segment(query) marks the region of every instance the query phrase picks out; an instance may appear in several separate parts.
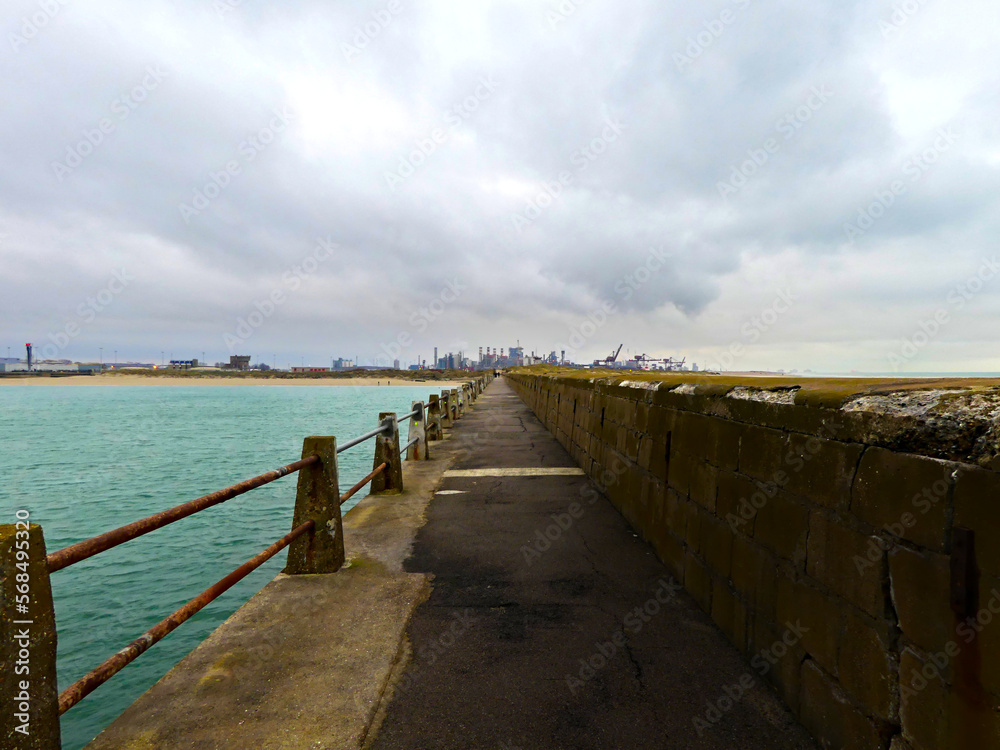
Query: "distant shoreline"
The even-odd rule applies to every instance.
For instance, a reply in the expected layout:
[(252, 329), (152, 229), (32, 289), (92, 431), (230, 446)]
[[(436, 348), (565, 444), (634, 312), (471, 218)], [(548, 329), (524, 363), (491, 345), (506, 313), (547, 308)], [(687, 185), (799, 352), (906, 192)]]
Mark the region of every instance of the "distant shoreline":
[(101, 387), (112, 386), (333, 386), (401, 386), (428, 387), (431, 391), (454, 388), (467, 381), (463, 379), (420, 379), (402, 376), (345, 376), (339, 377), (305, 376), (267, 377), (244, 375), (176, 375), (117, 373), (106, 373), (97, 375), (37, 376), (0, 376), (0, 386), (84, 386)]

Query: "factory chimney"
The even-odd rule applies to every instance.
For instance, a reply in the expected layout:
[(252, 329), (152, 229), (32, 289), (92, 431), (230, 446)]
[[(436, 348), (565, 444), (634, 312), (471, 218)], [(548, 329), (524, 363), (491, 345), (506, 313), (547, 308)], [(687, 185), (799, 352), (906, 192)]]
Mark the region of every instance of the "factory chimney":
[(26, 354), (27, 370), (31, 372), (32, 362), (32, 355), (33, 345), (30, 343), (26, 343)]

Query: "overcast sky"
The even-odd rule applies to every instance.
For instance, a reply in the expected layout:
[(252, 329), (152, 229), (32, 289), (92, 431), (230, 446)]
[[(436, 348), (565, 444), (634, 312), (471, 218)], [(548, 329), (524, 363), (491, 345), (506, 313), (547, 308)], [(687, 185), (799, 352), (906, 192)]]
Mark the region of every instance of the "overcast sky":
[(564, 349), (580, 362), (617, 348), (738, 369), (1000, 371), (1000, 248), (1000, 45), (1000, 5), (992, 0), (889, 0), (601, 1), (353, 2), (226, 0), (10, 0), (4, 3), (0, 90), (0, 357), (32, 340), (40, 353), (80, 360), (112, 359), (206, 358), (212, 362), (243, 352), (270, 364), (328, 364), (331, 357), (430, 359), (432, 347), (476, 353), (479, 346)]

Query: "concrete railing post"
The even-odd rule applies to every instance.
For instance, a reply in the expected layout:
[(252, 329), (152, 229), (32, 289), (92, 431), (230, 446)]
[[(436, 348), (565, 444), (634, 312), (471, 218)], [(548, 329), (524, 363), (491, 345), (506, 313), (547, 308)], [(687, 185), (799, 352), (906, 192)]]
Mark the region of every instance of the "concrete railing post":
[(429, 397), (429, 404), (427, 414), (427, 434), (429, 442), (443, 439), (441, 423), (442, 418), (441, 409), (441, 403), (438, 395), (432, 393)]
[(414, 414), (409, 423), (407, 443), (411, 443), (415, 438), (417, 442), (408, 446), (406, 456), (407, 460), (426, 460), (430, 459), (427, 438), (426, 422), (424, 416), (424, 405), (422, 401), (414, 401), (412, 405)]
[(399, 429), (396, 413), (379, 413), (379, 424), (389, 424), (389, 429), (376, 437), (373, 469), (378, 467), (383, 462), (387, 464), (387, 468), (372, 480), (370, 488), (370, 495), (400, 494), (403, 489), (402, 470), (400, 450)]
[(441, 423), (442, 427), (451, 427), (453, 424), (452, 399), (451, 392), (442, 389), (440, 401), (441, 411)]
[(17, 513), (18, 524), (0, 525), (0, 585), (3, 591), (0, 603), (0, 703), (3, 712), (0, 721), (0, 746), (28, 750), (57, 750), (61, 747), (56, 664), (56, 626), (42, 527), (30, 523), (27, 511)]
[(315, 525), (311, 533), (302, 535), (293, 541), (289, 547), (285, 574), (309, 574), (332, 573), (340, 569), (345, 559), (339, 487), (336, 438), (312, 436), (304, 439), (302, 454), (303, 458), (313, 455), (319, 456), (320, 461), (299, 470), (296, 500), (292, 525), (293, 529), (312, 519)]
[(458, 389), (450, 389), (450, 395), (449, 402), (451, 409), (451, 416), (453, 421), (457, 421), (461, 416), (459, 401)]

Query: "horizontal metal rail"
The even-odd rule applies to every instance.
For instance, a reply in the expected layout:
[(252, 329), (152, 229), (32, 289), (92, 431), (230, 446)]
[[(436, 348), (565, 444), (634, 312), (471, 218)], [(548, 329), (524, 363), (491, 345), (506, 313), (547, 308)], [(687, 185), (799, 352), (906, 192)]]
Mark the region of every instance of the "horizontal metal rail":
[(367, 484), (387, 468), (387, 463), (383, 462), (371, 472), (346, 492), (340, 497), (340, 503), (341, 505), (349, 499)]
[(405, 454), (409, 447), (419, 442), (419, 435), (410, 440), (407, 444), (402, 447), (400, 451), (400, 455)]
[(337, 447), (337, 452), (338, 454), (384, 432), (388, 431), (390, 428), (390, 424), (386, 423), (373, 430), (358, 437), (352, 439)]
[(204, 607), (287, 546), (298, 537), (313, 530), (315, 522), (310, 519), (258, 554), (156, 625), (62, 692), (59, 697), (59, 714), (63, 714), (94, 690)]
[(420, 407), (413, 408), (413, 410), (397, 420), (400, 424), (412, 418), (417, 415), (418, 411), (422, 411)]
[(60, 570), (90, 557), (210, 507), (286, 476), (318, 461), (318, 457), (313, 455), (266, 473), (134, 522), (72, 545), (47, 555), (46, 561), (50, 573)]

